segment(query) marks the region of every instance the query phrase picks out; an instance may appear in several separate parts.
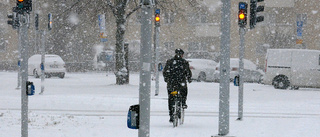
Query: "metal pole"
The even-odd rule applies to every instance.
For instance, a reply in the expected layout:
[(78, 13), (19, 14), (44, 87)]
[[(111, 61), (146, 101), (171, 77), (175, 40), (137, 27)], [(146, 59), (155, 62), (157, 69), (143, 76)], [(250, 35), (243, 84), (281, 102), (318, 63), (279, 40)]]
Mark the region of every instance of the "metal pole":
[(21, 96), (21, 133), (22, 137), (28, 137), (28, 100), (27, 91), (28, 71), (28, 32), (29, 14), (19, 14), (19, 18), (21, 30), (20, 32), (21, 34), (21, 48), (22, 46), (21, 54), (22, 58), (21, 65), (21, 75), (22, 79)]
[(245, 37), (244, 39), (245, 33), (245, 29), (244, 27), (240, 27), (239, 32), (240, 30), (240, 38), (239, 55), (239, 85), (238, 92), (239, 90), (238, 105), (238, 119), (236, 120), (242, 120), (243, 116), (243, 92), (244, 84), (243, 86), (244, 81), (243, 76), (244, 78), (244, 62), (243, 62), (245, 51)]
[(35, 30), (35, 36), (33, 40), (34, 44), (33, 49), (34, 47), (32, 55), (36, 54), (37, 52), (38, 54), (38, 48), (39, 50), (38, 43), (38, 30), (35, 28), (34, 32)]
[(231, 1), (229, 0), (223, 0), (222, 2), (221, 17), (221, 36), (220, 55), (221, 59), (220, 60), (220, 73), (219, 104), (219, 131), (218, 135), (219, 135), (223, 136), (228, 134), (229, 132), (229, 100), (230, 88), (229, 90), (230, 84), (230, 25), (230, 17)]
[(41, 92), (38, 94), (43, 94), (45, 86), (45, 43), (46, 35), (46, 31), (43, 30), (41, 34)]
[(160, 26), (156, 25), (155, 28), (155, 40), (154, 44), (155, 48), (155, 73), (156, 77), (155, 86), (155, 95), (156, 97), (159, 93), (159, 40)]
[(143, 5), (142, 7), (141, 18), (141, 36), (140, 57), (140, 76), (139, 93), (140, 115), (139, 122), (140, 124), (138, 133), (139, 137), (149, 137), (150, 135), (150, 97), (151, 85), (151, 62), (152, 58), (151, 53), (152, 38), (151, 40), (152, 32), (152, 10), (151, 6), (147, 6)]
[(17, 54), (19, 54), (18, 57), (18, 84), (16, 89), (20, 89), (21, 87), (21, 59), (22, 61), (21, 56), (21, 49), (22, 51), (21, 44), (21, 36), (20, 31), (21, 33), (21, 27), (19, 27), (18, 30), (18, 41), (19, 39), (18, 44), (19, 53)]

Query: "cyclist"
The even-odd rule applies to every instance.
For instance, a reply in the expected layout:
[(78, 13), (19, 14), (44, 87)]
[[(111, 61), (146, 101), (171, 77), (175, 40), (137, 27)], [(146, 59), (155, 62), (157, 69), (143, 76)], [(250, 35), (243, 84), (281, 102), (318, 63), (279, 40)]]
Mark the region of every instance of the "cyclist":
[(192, 74), (190, 69), (189, 67), (189, 63), (184, 58), (183, 60), (184, 51), (181, 49), (176, 49), (175, 52), (175, 56), (167, 61), (164, 69), (163, 72), (164, 79), (167, 84), (168, 96), (168, 102), (169, 114), (170, 118), (169, 122), (173, 122), (173, 106), (174, 104), (173, 95), (169, 94), (174, 90), (179, 90), (181, 94), (182, 98), (182, 105), (184, 109), (188, 108), (186, 103), (188, 90), (187, 87), (187, 80), (190, 84), (191, 82), (191, 78)]

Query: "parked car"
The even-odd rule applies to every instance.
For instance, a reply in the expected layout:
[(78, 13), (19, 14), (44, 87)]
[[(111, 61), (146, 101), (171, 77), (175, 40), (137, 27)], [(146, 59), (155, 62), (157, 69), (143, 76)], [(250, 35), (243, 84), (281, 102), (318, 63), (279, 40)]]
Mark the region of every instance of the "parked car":
[(192, 79), (199, 81), (213, 81), (214, 79), (213, 75), (215, 71), (215, 66), (218, 64), (215, 61), (207, 59), (185, 59), (189, 62), (191, 73), (192, 71)]
[[(57, 76), (60, 78), (64, 78), (66, 71), (65, 67), (65, 63), (60, 56), (52, 54), (46, 54), (45, 57), (44, 69), (45, 71), (45, 76), (48, 78), (52, 76)], [(28, 75), (32, 75), (36, 78), (40, 78), (39, 77), (41, 74), (41, 55), (39, 54), (38, 54), (31, 56), (28, 60)]]
[[(250, 60), (244, 59), (243, 58), (244, 66), (244, 78), (243, 76), (244, 82), (254, 82), (261, 83), (263, 78), (264, 73), (263, 72), (262, 70), (258, 70), (256, 65), (252, 62)], [(235, 77), (239, 75), (239, 59), (237, 58), (230, 58), (230, 81), (233, 81)], [(216, 70), (214, 74), (214, 80), (215, 82), (219, 82), (220, 80), (220, 63), (218, 63), (216, 67)]]
[(264, 82), (266, 84), (273, 85), (277, 89), (287, 89), (289, 86), (293, 89), (297, 89), (300, 87), (315, 87), (320, 88), (320, 50), (293, 49), (267, 49), (266, 64)]

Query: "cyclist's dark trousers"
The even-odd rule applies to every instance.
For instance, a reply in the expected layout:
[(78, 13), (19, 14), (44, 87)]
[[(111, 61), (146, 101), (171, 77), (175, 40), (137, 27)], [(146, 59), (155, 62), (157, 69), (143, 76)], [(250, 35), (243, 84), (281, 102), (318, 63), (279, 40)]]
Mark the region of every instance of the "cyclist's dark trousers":
[(187, 99), (188, 90), (187, 88), (187, 84), (186, 84), (183, 86), (179, 85), (181, 84), (170, 85), (172, 84), (167, 84), (168, 96), (168, 102), (169, 114), (171, 117), (173, 113), (173, 109), (174, 101), (173, 95), (169, 94), (173, 91), (174, 91), (174, 89), (180, 90), (180, 93), (182, 97), (182, 103), (185, 104)]

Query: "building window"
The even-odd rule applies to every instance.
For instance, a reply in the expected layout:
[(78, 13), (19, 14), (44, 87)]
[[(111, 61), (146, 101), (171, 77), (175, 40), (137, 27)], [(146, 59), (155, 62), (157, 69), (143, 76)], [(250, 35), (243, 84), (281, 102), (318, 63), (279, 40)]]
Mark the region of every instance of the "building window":
[(276, 23), (276, 14), (267, 14), (266, 19), (267, 17), (266, 22), (267, 24), (271, 25), (275, 25)]
[(201, 13), (203, 14), (195, 13), (190, 13), (186, 16), (188, 16), (187, 19), (188, 23), (192, 25), (202, 24), (207, 23), (209, 23), (207, 14)]
[(208, 23), (207, 15), (203, 14), (202, 16), (201, 14), (201, 18), (200, 21), (202, 23)]
[(164, 24), (170, 24), (174, 23), (175, 13), (171, 12), (165, 12), (164, 16), (165, 14), (164, 20)]
[(134, 23), (139, 24), (141, 23), (141, 12), (140, 11), (136, 11), (136, 17), (135, 21), (137, 21)]
[(2, 37), (0, 40), (0, 52), (5, 52), (6, 50), (6, 43), (4, 39)]
[(188, 50), (191, 51), (200, 52), (209, 50), (208, 49), (208, 44), (204, 42), (189, 42), (188, 46)]
[(164, 45), (166, 51), (174, 51), (174, 42), (165, 42)]
[(198, 17), (196, 13), (189, 13), (187, 17), (188, 23), (192, 25), (198, 24), (200, 19), (199, 20), (199, 15)]

